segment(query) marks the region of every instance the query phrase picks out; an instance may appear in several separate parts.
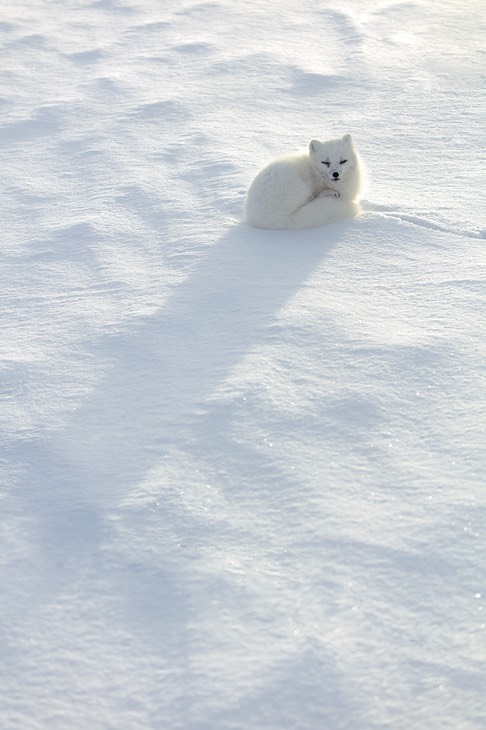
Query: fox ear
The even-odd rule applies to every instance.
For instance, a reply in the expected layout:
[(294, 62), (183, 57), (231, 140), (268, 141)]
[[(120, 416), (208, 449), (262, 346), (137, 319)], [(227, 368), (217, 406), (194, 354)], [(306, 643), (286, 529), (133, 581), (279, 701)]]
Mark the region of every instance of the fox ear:
[(315, 153), (320, 149), (321, 145), (321, 143), (320, 142), (316, 140), (312, 140), (309, 145), (309, 149), (310, 151)]
[(352, 139), (350, 134), (345, 134), (342, 139), (344, 143), (349, 144), (353, 143), (352, 142)]

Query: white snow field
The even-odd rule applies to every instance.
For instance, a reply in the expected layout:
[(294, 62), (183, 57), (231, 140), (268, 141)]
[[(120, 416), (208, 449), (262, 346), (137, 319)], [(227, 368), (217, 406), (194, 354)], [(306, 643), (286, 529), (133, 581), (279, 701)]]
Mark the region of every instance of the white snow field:
[[(479, 0), (213, 0), (2, 0), (0, 11), (1, 285), (1, 356), (0, 729), (5, 730), (476, 730), (486, 727), (485, 354), (484, 241), (484, 3)], [(260, 231), (240, 222), (245, 190), (267, 159), (305, 147), (309, 140), (351, 132), (369, 170), (363, 216), (309, 231)]]

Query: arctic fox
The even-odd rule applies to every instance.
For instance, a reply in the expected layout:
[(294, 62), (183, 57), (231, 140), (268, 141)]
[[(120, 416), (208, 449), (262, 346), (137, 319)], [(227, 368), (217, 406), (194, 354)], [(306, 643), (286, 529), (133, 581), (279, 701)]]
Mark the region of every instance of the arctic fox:
[(361, 180), (361, 163), (349, 133), (342, 137), (323, 141), (311, 140), (308, 152), (276, 159), (270, 163), (259, 172), (249, 189), (246, 201), (246, 218), (251, 225), (266, 229), (294, 229), (315, 227), (357, 215), (360, 209), (356, 200), (360, 192)]

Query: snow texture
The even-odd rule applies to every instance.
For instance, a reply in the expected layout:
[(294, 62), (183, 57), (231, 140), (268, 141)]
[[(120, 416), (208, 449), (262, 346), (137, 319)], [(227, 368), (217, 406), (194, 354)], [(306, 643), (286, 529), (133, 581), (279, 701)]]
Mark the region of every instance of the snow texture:
[[(480, 730), (486, 718), (484, 307), (484, 6), (479, 0), (368, 0), (213, 0), (3, 0), (0, 20), (2, 209), (0, 431), (1, 467), (0, 728), (9, 730)], [(309, 231), (259, 231), (239, 222), (245, 191), (266, 160), (350, 131), (370, 173), (361, 217)]]

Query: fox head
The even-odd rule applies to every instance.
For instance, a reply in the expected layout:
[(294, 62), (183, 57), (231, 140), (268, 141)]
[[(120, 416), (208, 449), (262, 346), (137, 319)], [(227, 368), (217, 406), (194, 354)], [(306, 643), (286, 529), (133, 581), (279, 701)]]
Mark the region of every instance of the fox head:
[(341, 138), (335, 138), (321, 142), (317, 140), (312, 140), (309, 145), (309, 154), (312, 165), (319, 174), (333, 183), (338, 182), (343, 179), (350, 170), (356, 169), (357, 163), (357, 154), (350, 134), (346, 134)]

